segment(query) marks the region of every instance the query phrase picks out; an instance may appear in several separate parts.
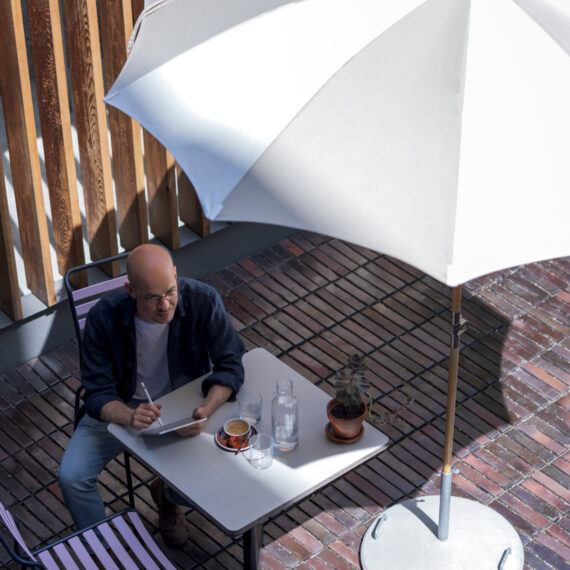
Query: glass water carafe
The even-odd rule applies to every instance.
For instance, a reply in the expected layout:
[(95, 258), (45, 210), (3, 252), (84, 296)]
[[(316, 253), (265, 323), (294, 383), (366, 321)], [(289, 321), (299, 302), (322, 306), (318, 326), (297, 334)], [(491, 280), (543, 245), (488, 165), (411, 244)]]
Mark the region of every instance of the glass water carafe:
[(288, 379), (281, 379), (277, 381), (276, 394), (272, 401), (272, 430), (275, 449), (282, 452), (290, 451), (298, 445), (299, 432), (298, 423), (298, 402), (292, 392), (292, 381)]

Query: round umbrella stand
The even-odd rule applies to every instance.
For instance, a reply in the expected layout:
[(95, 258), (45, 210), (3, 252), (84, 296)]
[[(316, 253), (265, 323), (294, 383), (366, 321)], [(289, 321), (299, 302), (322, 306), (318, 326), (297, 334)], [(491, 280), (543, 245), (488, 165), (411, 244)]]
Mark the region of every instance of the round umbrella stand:
[(511, 570), (522, 570), (524, 557), (522, 543), (517, 533), (506, 519), (490, 508), (475, 501), (456, 497), (451, 498), (449, 539), (443, 541), (439, 540), (437, 531), (440, 496), (426, 496), (405, 501), (388, 509), (370, 525), (362, 540), (360, 550), (360, 562), (364, 570), (447, 570), (483, 570), (488, 569)]

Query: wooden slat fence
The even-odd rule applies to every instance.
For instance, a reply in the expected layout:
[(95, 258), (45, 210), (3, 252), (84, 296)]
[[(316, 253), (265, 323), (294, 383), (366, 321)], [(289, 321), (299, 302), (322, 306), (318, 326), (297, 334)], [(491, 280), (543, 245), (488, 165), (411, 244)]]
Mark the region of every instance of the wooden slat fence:
[[(149, 240), (149, 231), (171, 250), (180, 247), (179, 218), (201, 236), (210, 232), (209, 221), (204, 217), (190, 180), (176, 166), (173, 158), (156, 139), (123, 113), (104, 104), (103, 97), (119, 73), (127, 57), (126, 48), (135, 21), (145, 4), (142, 0), (0, 0), (0, 94), (4, 115), (11, 178), (14, 191), (27, 288), (49, 307), (56, 302), (46, 211), (43, 195), (34, 106), (36, 100), (52, 217), (53, 239), (59, 273), (63, 274), (69, 268), (84, 263), (83, 239), (87, 238), (90, 257), (94, 260), (115, 255), (120, 247), (129, 250)], [(3, 171), (0, 161), (0, 278), (0, 309), (14, 320), (22, 319), (22, 308), (16, 272), (15, 253)], [(72, 117), (69, 110), (73, 108), (79, 146), (79, 174), (72, 146)], [(83, 190), (87, 235), (83, 235), (79, 202), (78, 177)], [(116, 276), (118, 265), (108, 268), (109, 276)], [(26, 45), (26, 25), (31, 39)]]

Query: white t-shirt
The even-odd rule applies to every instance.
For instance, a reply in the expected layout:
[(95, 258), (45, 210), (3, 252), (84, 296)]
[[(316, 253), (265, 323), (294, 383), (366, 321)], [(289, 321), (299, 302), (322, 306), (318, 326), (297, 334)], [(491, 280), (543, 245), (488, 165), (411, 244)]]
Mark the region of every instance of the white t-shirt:
[(148, 323), (134, 316), (136, 336), (137, 378), (137, 385), (133, 398), (139, 400), (147, 400), (146, 395), (140, 386), (143, 381), (153, 400), (171, 391), (171, 385), (168, 367), (167, 354), (168, 331), (169, 323)]

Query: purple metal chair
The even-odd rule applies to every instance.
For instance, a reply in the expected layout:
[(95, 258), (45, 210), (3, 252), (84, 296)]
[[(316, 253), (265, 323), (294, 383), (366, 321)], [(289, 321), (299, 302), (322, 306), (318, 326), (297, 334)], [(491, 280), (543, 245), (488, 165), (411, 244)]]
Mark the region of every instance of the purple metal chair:
[[(69, 269), (65, 274), (64, 281), (77, 338), (80, 356), (81, 357), (82, 334), (88, 312), (99, 300), (104, 294), (112, 290), (122, 287), (127, 279), (126, 275), (97, 283), (75, 290), (70, 283), (70, 276), (75, 273), (99, 267), (104, 264), (123, 259), (128, 256), (128, 252), (119, 255), (103, 259)], [(130, 507), (134, 509), (134, 495), (130, 462), (130, 455), (125, 450), (124, 457), (129, 503)], [(81, 401), (84, 390), (81, 385), (75, 393), (74, 420), (74, 426), (76, 427), (82, 415)]]
[(13, 541), (9, 540), (0, 533), (0, 541), (13, 559), (24, 567), (33, 567), (57, 570), (101, 569), (109, 570), (118, 569), (173, 570), (177, 569), (167, 558), (144, 525), (136, 511), (129, 509), (119, 512), (98, 523), (32, 552), (25, 542), (12, 515), (0, 501), (0, 517), (12, 537)]

